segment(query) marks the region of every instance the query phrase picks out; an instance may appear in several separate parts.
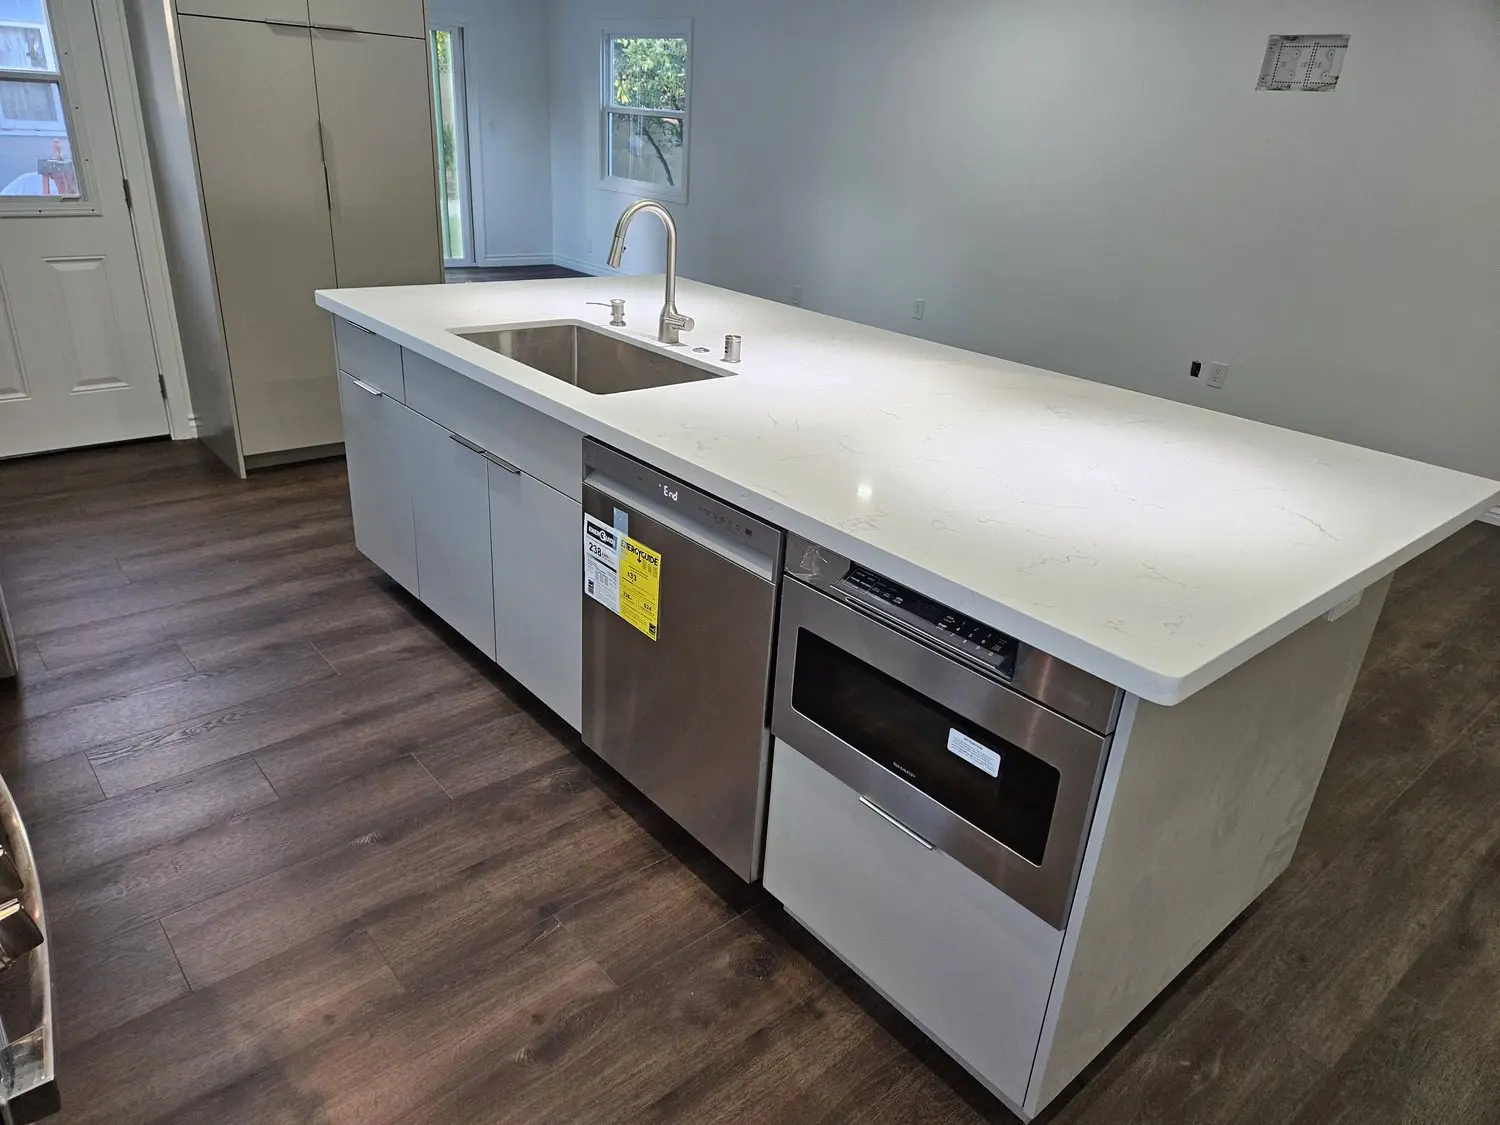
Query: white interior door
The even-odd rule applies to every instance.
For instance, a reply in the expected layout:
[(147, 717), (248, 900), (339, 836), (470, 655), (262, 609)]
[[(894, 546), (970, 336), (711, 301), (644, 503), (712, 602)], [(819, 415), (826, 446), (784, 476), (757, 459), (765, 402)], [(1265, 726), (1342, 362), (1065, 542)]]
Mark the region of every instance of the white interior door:
[(0, 457), (167, 434), (168, 425), (93, 4), (88, 0), (7, 0), (0, 4)]

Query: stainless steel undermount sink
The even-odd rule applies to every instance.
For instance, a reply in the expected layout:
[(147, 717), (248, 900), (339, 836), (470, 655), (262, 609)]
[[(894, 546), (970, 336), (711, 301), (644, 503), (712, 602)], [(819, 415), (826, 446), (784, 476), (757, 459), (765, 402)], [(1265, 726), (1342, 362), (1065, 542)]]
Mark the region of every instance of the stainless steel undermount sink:
[(717, 378), (730, 373), (703, 369), (588, 327), (572, 324), (556, 324), (517, 329), (454, 330), (456, 335), (598, 396)]

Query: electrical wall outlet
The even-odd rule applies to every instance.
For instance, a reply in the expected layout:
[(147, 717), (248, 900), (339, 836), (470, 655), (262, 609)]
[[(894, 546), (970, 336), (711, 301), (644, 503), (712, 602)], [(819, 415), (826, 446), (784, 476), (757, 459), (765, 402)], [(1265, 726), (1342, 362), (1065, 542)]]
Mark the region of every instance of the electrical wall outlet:
[(926, 302), (924, 298), (918, 298), (914, 300), (912, 314), (912, 319), (920, 321), (925, 318)]
[(1228, 370), (1228, 363), (1212, 362), (1207, 365), (1206, 382), (1209, 387), (1216, 389), (1222, 389), (1227, 382)]
[(793, 285), (791, 292), (791, 304), (796, 307), (802, 307), (803, 303), (803, 293), (801, 285)]

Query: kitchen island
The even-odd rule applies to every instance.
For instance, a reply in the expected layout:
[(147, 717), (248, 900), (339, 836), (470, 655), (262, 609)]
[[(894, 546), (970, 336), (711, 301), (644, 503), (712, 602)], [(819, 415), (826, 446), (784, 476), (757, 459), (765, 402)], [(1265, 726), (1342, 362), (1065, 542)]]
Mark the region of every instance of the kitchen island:
[[(793, 745), (778, 744), (772, 767), (765, 882), (791, 911), (1018, 1111), (1037, 1113), (1288, 864), (1394, 570), (1490, 507), (1500, 489), (1494, 482), (865, 327), (688, 282), (678, 303), (698, 324), (673, 355), (727, 377), (596, 396), (456, 334), (569, 321), (654, 349), (660, 279), (614, 278), (319, 293), (338, 326), (356, 530), (367, 553), (579, 728), (578, 655), (555, 642), (576, 632), (581, 441), (591, 437), (1124, 691), (1090, 793), (1092, 802), (1061, 924), (1042, 919), (928, 843), (917, 849), (873, 818), (857, 819), (859, 797)], [(423, 433), (404, 467), (370, 403), (393, 396)], [(506, 553), (487, 532), (501, 520), (526, 529), (526, 551)], [(589, 303), (625, 298), (628, 327), (612, 329)], [(503, 475), (500, 494), (466, 474), (487, 455)], [(406, 541), (413, 525), (436, 562), (420, 576)], [(743, 337), (742, 363), (723, 364), (718, 345), (729, 332)]]

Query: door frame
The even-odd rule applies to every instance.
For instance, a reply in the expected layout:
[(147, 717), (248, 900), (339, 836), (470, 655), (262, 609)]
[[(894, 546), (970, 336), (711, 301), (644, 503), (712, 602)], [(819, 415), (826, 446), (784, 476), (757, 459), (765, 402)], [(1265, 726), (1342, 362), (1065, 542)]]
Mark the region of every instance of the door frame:
[(475, 160), (479, 150), (475, 125), (480, 116), (468, 69), (472, 33), (467, 20), (428, 13), (427, 45), (432, 83), (432, 111), (434, 119), (434, 143), (440, 204), (444, 199), (445, 188), (441, 160), (441, 136), (436, 127), (437, 92), (432, 36), (435, 31), (457, 31), (461, 45), (455, 71), (462, 110), (463, 139), (460, 148), (463, 158), (461, 220), (464, 224), (466, 259), (444, 259), (444, 268), (462, 268), (482, 265), (484, 256), (480, 251), (478, 234), (482, 221), (482, 186), (477, 170), (482, 162)]
[(131, 47), (126, 26), (122, 0), (93, 0), (96, 27), (100, 38), (117, 140), (131, 198), (131, 222), (145, 293), (151, 335), (165, 392), (170, 435), (175, 441), (197, 437), (196, 417), (192, 409), (177, 319), (168, 272), (167, 259)]

